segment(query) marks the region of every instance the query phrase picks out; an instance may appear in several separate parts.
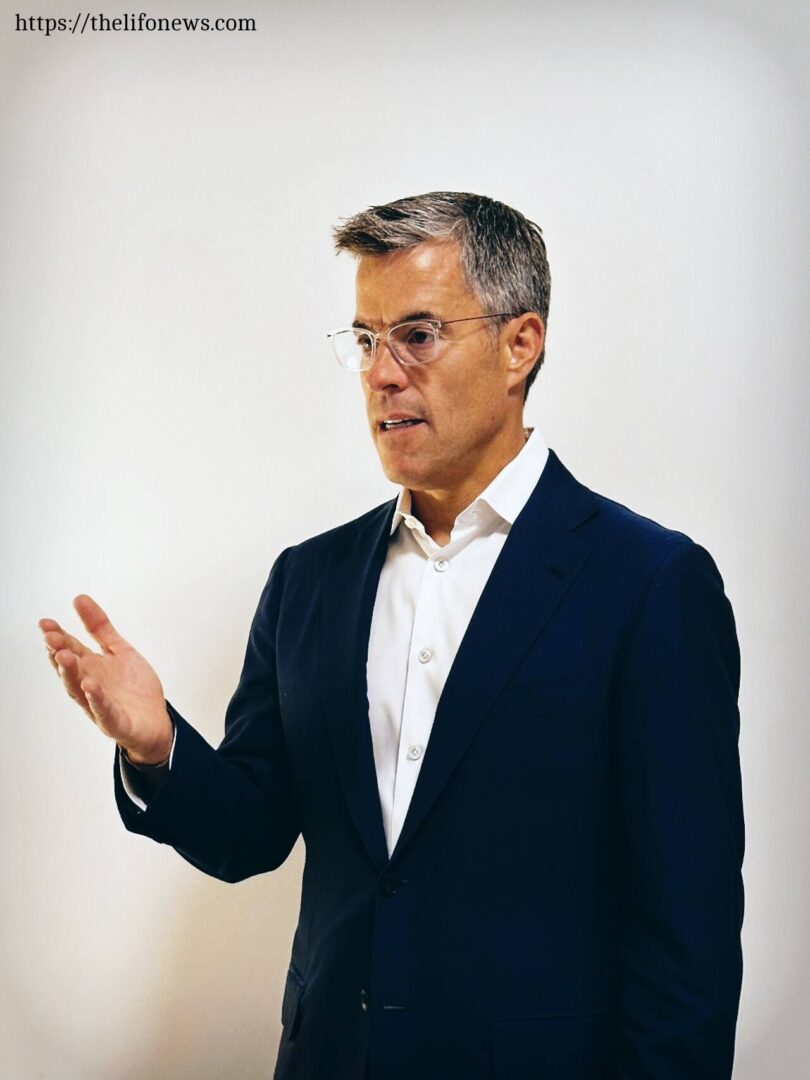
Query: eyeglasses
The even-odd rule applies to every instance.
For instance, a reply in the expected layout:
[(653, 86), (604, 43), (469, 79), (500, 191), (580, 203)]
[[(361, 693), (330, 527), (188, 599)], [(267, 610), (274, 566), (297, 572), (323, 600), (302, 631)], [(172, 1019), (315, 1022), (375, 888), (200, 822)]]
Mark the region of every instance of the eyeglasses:
[(339, 364), (347, 371), (358, 372), (369, 369), (373, 363), (376, 351), (377, 342), (384, 339), (394, 358), (402, 365), (422, 365), (435, 361), (440, 356), (440, 331), (443, 326), (470, 321), (498, 318), (509, 318), (520, 314), (512, 312), (481, 315), (451, 320), (417, 320), (400, 323), (378, 334), (364, 328), (352, 328), (333, 331), (327, 334)]

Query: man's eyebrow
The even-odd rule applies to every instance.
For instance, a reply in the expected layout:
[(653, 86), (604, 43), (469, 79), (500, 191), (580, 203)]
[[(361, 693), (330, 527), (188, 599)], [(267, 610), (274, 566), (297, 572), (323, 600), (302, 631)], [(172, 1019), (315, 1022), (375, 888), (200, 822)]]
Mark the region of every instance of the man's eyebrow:
[[(441, 321), (438, 315), (434, 312), (426, 310), (409, 312), (390, 325), (395, 325), (405, 322), (426, 320)], [(361, 320), (355, 319), (352, 324), (352, 328), (367, 330), (373, 332), (373, 327), (365, 323)]]

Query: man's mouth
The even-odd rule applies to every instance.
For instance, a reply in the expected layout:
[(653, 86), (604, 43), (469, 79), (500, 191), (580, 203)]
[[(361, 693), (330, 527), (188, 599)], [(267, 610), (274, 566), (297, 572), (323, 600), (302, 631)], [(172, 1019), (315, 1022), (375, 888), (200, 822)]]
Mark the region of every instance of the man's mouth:
[(416, 418), (405, 418), (407, 419), (387, 420), (381, 421), (379, 426), (381, 431), (389, 431), (414, 426), (423, 423), (423, 420)]

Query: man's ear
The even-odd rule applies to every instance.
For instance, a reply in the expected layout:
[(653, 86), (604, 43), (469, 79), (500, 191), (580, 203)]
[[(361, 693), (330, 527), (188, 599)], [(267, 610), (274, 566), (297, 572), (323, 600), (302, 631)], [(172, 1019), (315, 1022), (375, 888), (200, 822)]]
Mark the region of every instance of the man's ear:
[(508, 328), (506, 344), (509, 350), (508, 369), (508, 384), (510, 388), (525, 380), (534, 367), (543, 350), (545, 342), (545, 325), (541, 317), (536, 312), (528, 312), (514, 319)]

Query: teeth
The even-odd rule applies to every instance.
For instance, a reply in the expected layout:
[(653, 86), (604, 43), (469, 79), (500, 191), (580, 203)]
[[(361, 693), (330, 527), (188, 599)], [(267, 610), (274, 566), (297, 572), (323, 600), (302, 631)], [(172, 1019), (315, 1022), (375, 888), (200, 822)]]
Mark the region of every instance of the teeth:
[(383, 421), (382, 424), (383, 429), (387, 430), (393, 427), (415, 424), (421, 422), (421, 421), (415, 418), (408, 419), (389, 421)]

